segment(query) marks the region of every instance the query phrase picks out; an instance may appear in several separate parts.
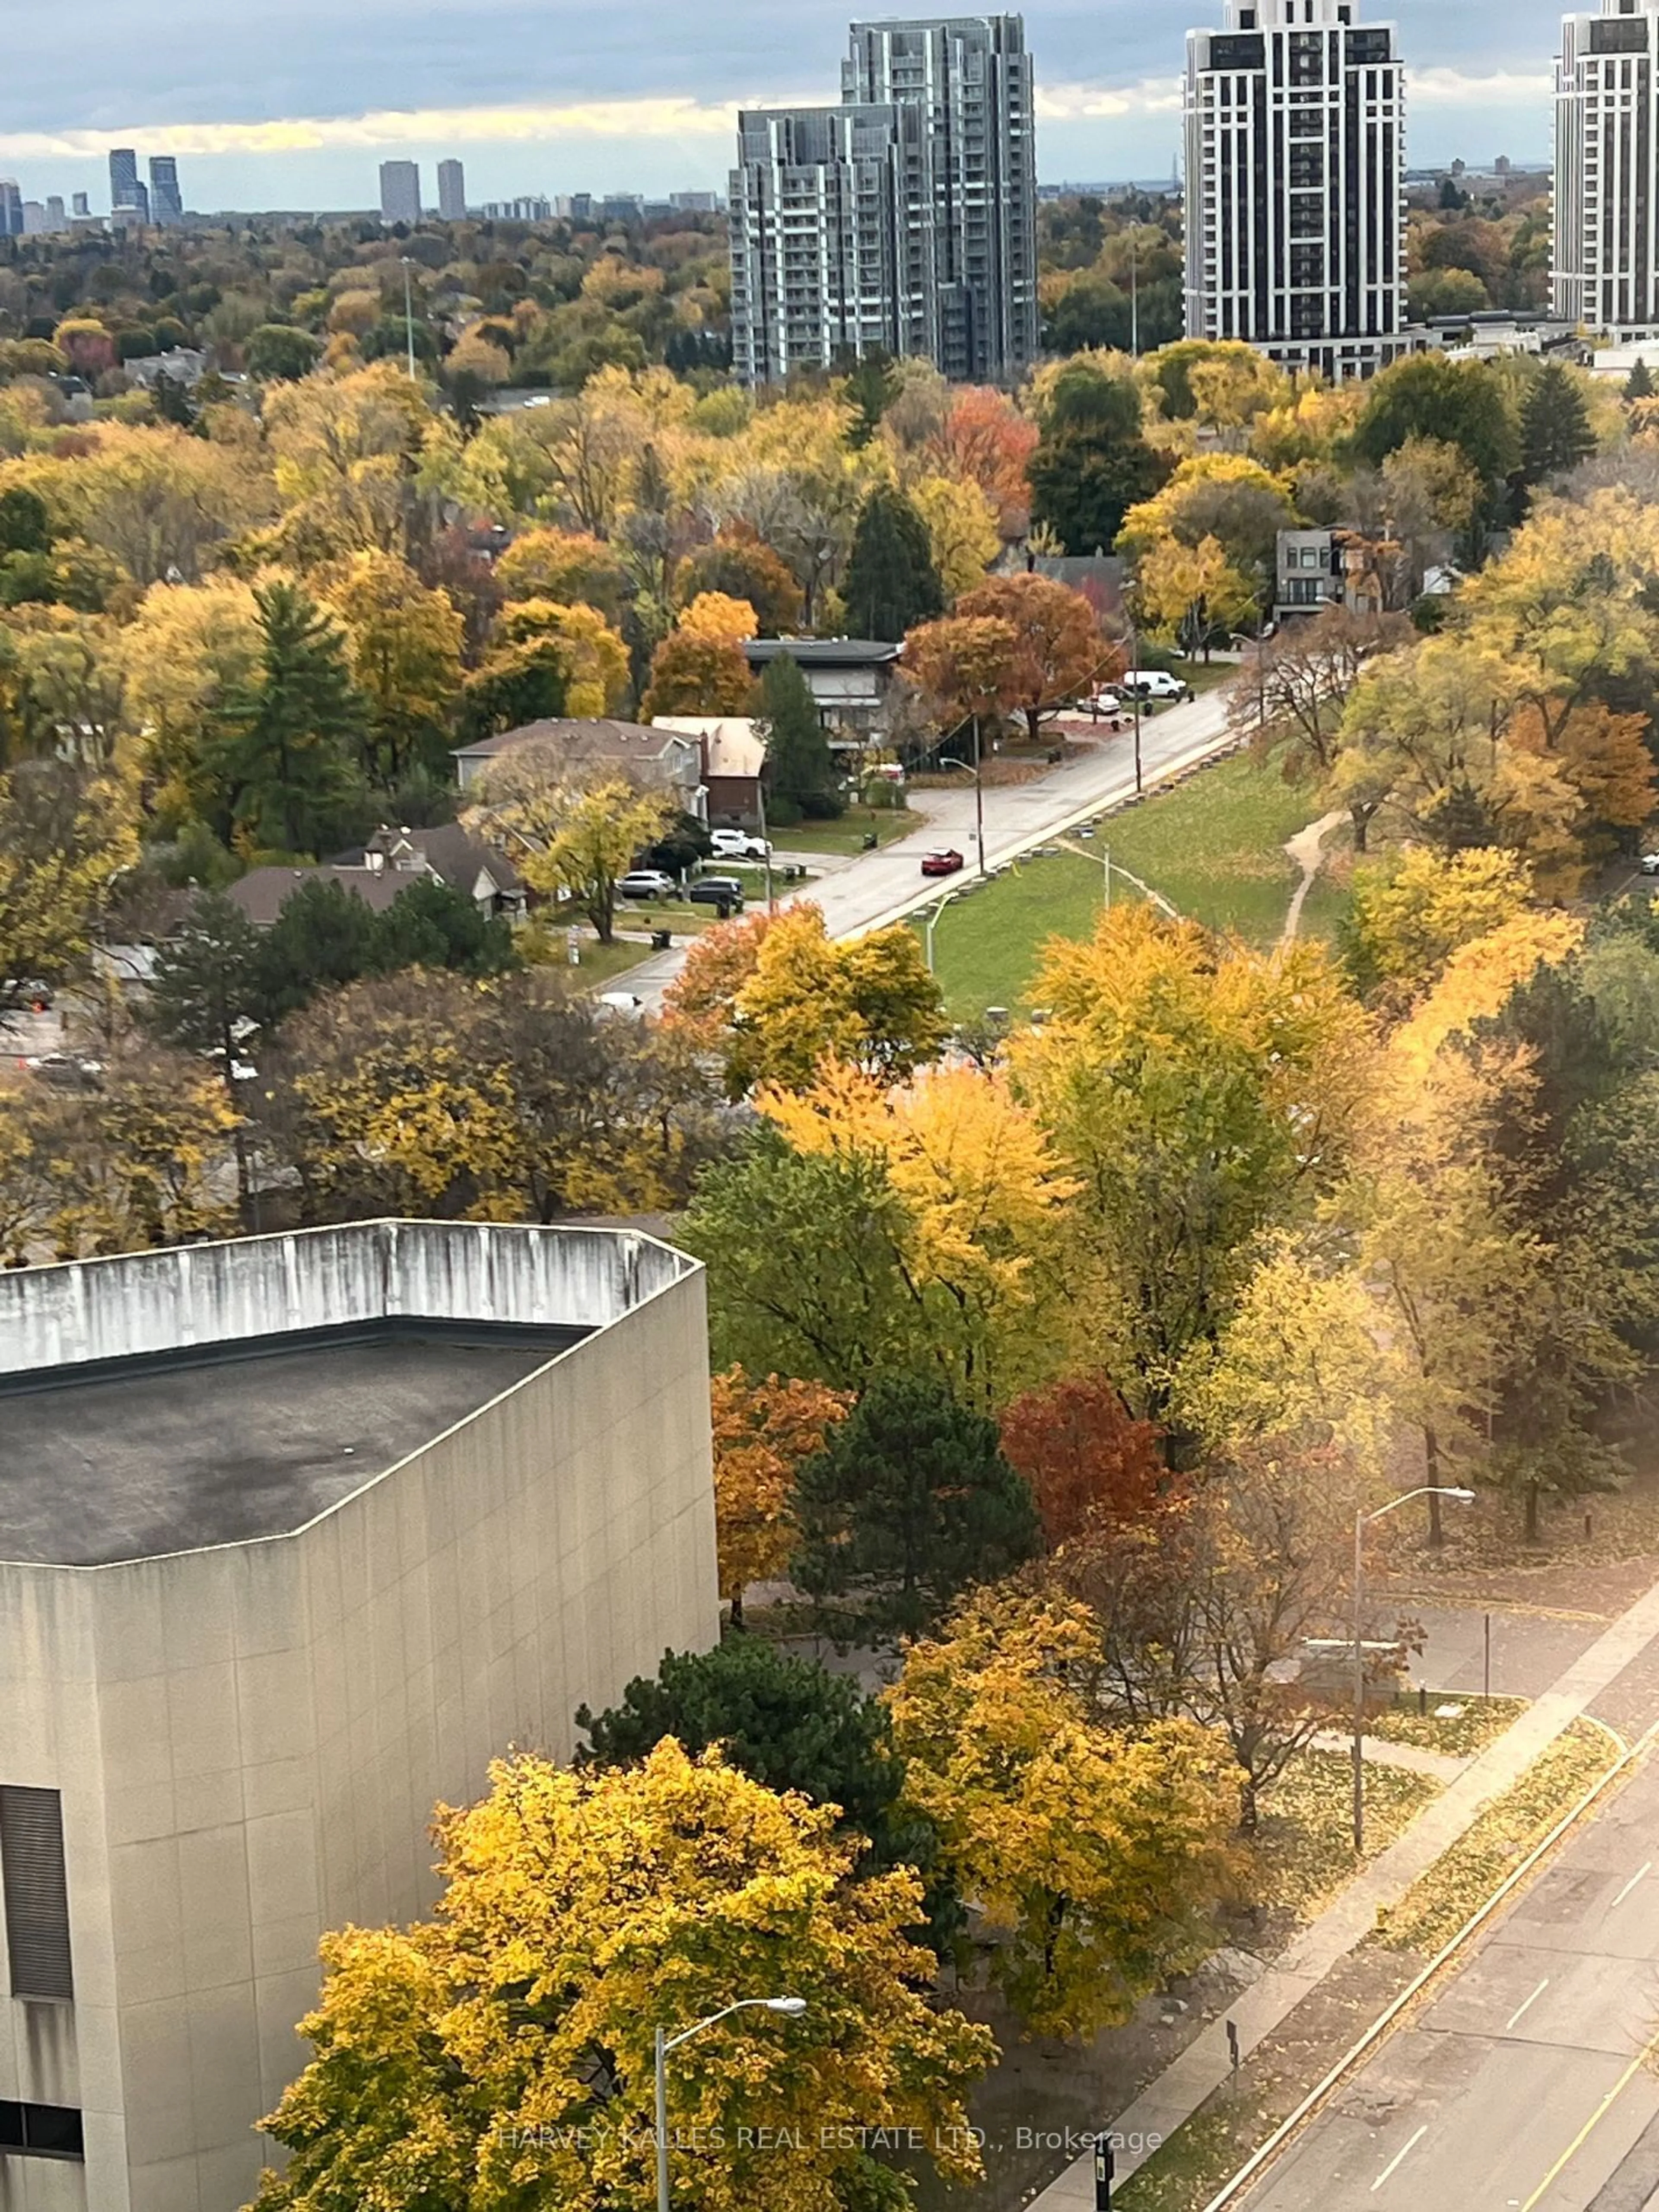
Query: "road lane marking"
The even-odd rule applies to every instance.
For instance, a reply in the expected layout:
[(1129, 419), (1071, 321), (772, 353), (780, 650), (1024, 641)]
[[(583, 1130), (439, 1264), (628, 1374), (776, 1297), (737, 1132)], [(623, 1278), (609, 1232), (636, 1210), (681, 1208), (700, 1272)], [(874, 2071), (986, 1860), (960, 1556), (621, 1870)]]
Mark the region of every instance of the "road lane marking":
[(1618, 1907), (1651, 1869), (1653, 1863), (1650, 1859), (1633, 1875), (1612, 1901), (1609, 1911)]
[(1648, 2063), (1659, 2042), (1659, 2036), (1656, 2036), (1638, 2053), (1583, 2127), (1522, 2207), (1522, 2212), (1533, 2212), (1565, 2169), (1638, 2071)]
[(1375, 2193), (1388, 2181), (1412, 2150), (1428, 2131), (1428, 2124), (1424, 2124), (1395, 2155), (1371, 2185), (1371, 2193)]
[(1505, 2033), (1513, 2029), (1536, 2000), (1549, 1985), (1549, 1978), (1546, 1976), (1512, 2014), (1505, 2024)]

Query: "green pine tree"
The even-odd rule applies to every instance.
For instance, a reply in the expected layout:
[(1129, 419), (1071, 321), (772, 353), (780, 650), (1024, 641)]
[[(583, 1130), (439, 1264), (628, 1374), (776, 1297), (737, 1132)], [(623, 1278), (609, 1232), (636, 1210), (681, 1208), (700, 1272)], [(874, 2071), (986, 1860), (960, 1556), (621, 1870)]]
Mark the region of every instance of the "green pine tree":
[(263, 641), (259, 674), (252, 690), (229, 706), (216, 746), (210, 749), (232, 823), (258, 848), (289, 854), (315, 854), (349, 838), (362, 805), (363, 786), (359, 761), (365, 720), (362, 705), (350, 682), (343, 639), (333, 622), (299, 585), (279, 583), (255, 591)]
[(1624, 386), (1623, 397), (1626, 404), (1654, 397), (1655, 386), (1653, 379), (1644, 357), (1639, 356)]
[(1521, 410), (1522, 478), (1532, 489), (1571, 470), (1597, 449), (1584, 397), (1568, 370), (1553, 361), (1540, 368)]
[(798, 663), (788, 653), (780, 653), (767, 667), (760, 687), (759, 715), (767, 726), (767, 760), (769, 788), (775, 802), (782, 802), (777, 818), (784, 823), (791, 810), (814, 818), (830, 818), (843, 811), (836, 787), (833, 760), (814, 700)]
[(801, 1465), (794, 1507), (801, 1540), (790, 1569), (793, 1581), (818, 1603), (827, 1624), (850, 1641), (871, 1642), (894, 1632), (917, 1634), (939, 1620), (964, 1589), (1007, 1575), (1038, 1548), (1038, 1522), (1030, 1489), (1003, 1455), (995, 1423), (961, 1404), (943, 1382), (901, 1371), (877, 1374), (848, 1417), (832, 1431), (823, 1451)]
[(261, 1008), (262, 943), (258, 931), (222, 890), (198, 892), (176, 933), (158, 951), (143, 1011), (146, 1024), (168, 1042), (187, 1052), (216, 1056), (228, 1072), (249, 1024), (258, 1024)]
[(896, 488), (878, 486), (868, 495), (859, 515), (847, 572), (844, 595), (848, 634), (892, 643), (899, 643), (911, 629), (944, 613), (943, 592), (933, 562), (926, 527), (912, 503)]

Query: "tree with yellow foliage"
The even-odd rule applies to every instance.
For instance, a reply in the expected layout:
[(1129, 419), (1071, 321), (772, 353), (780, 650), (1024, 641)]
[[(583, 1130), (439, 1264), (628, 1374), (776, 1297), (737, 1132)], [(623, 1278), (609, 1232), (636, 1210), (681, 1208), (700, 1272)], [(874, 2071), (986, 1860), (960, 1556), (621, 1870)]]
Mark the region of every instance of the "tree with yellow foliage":
[(733, 1626), (742, 1625), (744, 1593), (750, 1583), (784, 1577), (798, 1537), (792, 1507), (795, 1474), (802, 1462), (821, 1449), (830, 1426), (842, 1419), (853, 1401), (849, 1393), (831, 1390), (817, 1382), (774, 1375), (755, 1382), (736, 1365), (713, 1376), (711, 1387), (717, 1546), (720, 1596), (729, 1601)]
[(1132, 1732), (1101, 1727), (1079, 1688), (1098, 1651), (1092, 1624), (1083, 1607), (983, 1591), (969, 1599), (933, 1639), (908, 1646), (899, 1680), (886, 1694), (896, 1747), (907, 1761), (906, 1796), (938, 1828), (942, 1864), (981, 1910), (992, 1945), (989, 1970), (1030, 2033), (1083, 2038), (1128, 2019), (1139, 2001), (1214, 1947), (1217, 1912), (1231, 1869), (1229, 1839), (1238, 1814), (1238, 1784), (1224, 1741), (1190, 1723), (1171, 1718)]
[(134, 862), (138, 852), (133, 796), (116, 776), (88, 776), (64, 762), (24, 763), (0, 778), (0, 1018), (25, 1004), (31, 987), (55, 985), (85, 969), (117, 876)]
[(564, 714), (573, 717), (599, 717), (617, 713), (626, 699), (630, 678), (628, 649), (621, 635), (596, 606), (581, 603), (561, 604), (541, 598), (512, 601), (503, 611), (495, 628), (498, 653), (552, 646), (562, 674)]
[(1181, 1362), (1224, 1328), (1244, 1285), (1261, 1234), (1307, 1216), (1338, 1175), (1366, 1075), (1366, 1022), (1322, 948), (1298, 944), (1270, 960), (1230, 939), (1218, 943), (1194, 923), (1166, 921), (1148, 903), (1121, 904), (1103, 916), (1091, 941), (1050, 945), (1033, 995), (1052, 1010), (1047, 1024), (1014, 1038), (1010, 1054), (1017, 1094), (1030, 1105), (1079, 1194), (1068, 1212), (1072, 1282), (1091, 1360), (1114, 1373), (1133, 1413), (1161, 1422), (1170, 1417)]
[(898, 925), (843, 944), (830, 939), (820, 908), (799, 901), (782, 912), (755, 942), (755, 965), (732, 994), (726, 1043), (728, 1085), (734, 1097), (763, 1083), (787, 1089), (808, 1087), (826, 1061), (840, 1060), (891, 1080), (936, 1058), (948, 1034), (939, 987), (927, 969), (915, 933)]
[(200, 586), (153, 585), (120, 636), (120, 647), (128, 710), (140, 736), (140, 755), (153, 816), (169, 830), (192, 817), (204, 819), (213, 796), (203, 756), (223, 707), (252, 689), (264, 647), (258, 605), (251, 586), (234, 577), (216, 574)]
[(584, 604), (599, 609), (613, 625), (619, 622), (631, 592), (628, 575), (612, 550), (593, 536), (549, 528), (533, 528), (520, 532), (495, 564), (494, 577), (507, 600), (540, 599), (565, 604)]
[(1193, 656), (1201, 651), (1207, 662), (1214, 645), (1250, 625), (1260, 615), (1259, 591), (1249, 576), (1232, 563), (1217, 538), (1211, 535), (1192, 548), (1171, 538), (1148, 550), (1141, 558), (1136, 574), (1136, 597), (1143, 622), (1154, 635)]
[(361, 551), (354, 555), (324, 585), (323, 597), (344, 627), (351, 678), (367, 708), (364, 742), (366, 763), (373, 780), (385, 788), (395, 787), (417, 764), (435, 770), (447, 767), (447, 721), (461, 690), (464, 620), (446, 592), (427, 587), (398, 555), (381, 551)]
[(933, 564), (947, 603), (980, 586), (1001, 547), (997, 513), (977, 483), (930, 473), (910, 480), (908, 494), (927, 530)]
[(264, 2176), (258, 2212), (322, 2212), (346, 2202), (496, 2206), (535, 2200), (582, 2212), (650, 2202), (654, 2155), (653, 2040), (747, 1996), (799, 1996), (806, 2009), (788, 2021), (755, 2008), (726, 2023), (667, 2075), (672, 2178), (680, 2198), (718, 2212), (836, 2212), (851, 2202), (908, 2206), (912, 2185), (864, 2148), (881, 2129), (917, 2129), (945, 2177), (969, 2183), (982, 2171), (962, 2100), (995, 2054), (989, 2032), (924, 1995), (935, 1964), (906, 1934), (921, 1918), (921, 1882), (906, 1869), (853, 1880), (860, 1840), (836, 1835), (834, 1810), (767, 1790), (710, 1751), (694, 1762), (670, 1739), (637, 1766), (562, 1771), (528, 1753), (497, 1762), (481, 1803), (441, 1814), (441, 1917), (407, 1929), (344, 1930), (325, 1941), (323, 1996), (300, 2028), (315, 2053), (264, 2126), (290, 2153), (285, 2171)]
[(637, 854), (661, 836), (676, 813), (672, 800), (660, 792), (645, 791), (617, 777), (586, 785), (568, 775), (560, 760), (531, 746), (495, 763), (482, 787), (475, 818), (495, 835), (509, 837), (520, 872), (531, 886), (550, 898), (567, 902), (584, 912), (605, 945), (613, 941), (617, 884), (632, 866)]
[(1363, 988), (1383, 986), (1394, 995), (1412, 998), (1434, 985), (1455, 951), (1522, 914), (1529, 902), (1533, 888), (1527, 867), (1516, 855), (1493, 847), (1448, 853), (1429, 846), (1410, 846), (1356, 869), (1347, 957), (1351, 970)]
[(740, 646), (757, 635), (757, 618), (753, 606), (745, 600), (714, 589), (698, 592), (678, 617), (677, 629), (686, 635)]
[(706, 634), (681, 625), (663, 640), (653, 655), (649, 684), (641, 702), (641, 718), (647, 722), (665, 714), (741, 715), (746, 711), (754, 689), (754, 680), (740, 644), (728, 635)]

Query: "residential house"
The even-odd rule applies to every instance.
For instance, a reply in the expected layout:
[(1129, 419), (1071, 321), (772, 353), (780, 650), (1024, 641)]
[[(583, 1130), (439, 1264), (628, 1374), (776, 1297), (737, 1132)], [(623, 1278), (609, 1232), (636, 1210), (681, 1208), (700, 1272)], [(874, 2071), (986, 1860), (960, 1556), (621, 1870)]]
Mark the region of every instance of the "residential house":
[(1337, 532), (1328, 528), (1280, 530), (1278, 533), (1273, 614), (1276, 623), (1316, 613), (1325, 606), (1345, 599), (1343, 563)]
[(546, 718), (453, 750), (461, 791), (473, 792), (495, 762), (533, 746), (562, 773), (589, 780), (619, 775), (644, 788), (665, 792), (683, 811), (702, 821), (707, 817), (701, 744), (697, 738), (665, 728), (605, 718)]
[(743, 649), (751, 671), (758, 678), (773, 660), (785, 654), (798, 663), (816, 703), (832, 748), (856, 750), (884, 731), (902, 648), (896, 644), (860, 639), (754, 638), (744, 641)]
[(385, 912), (405, 890), (423, 878), (434, 877), (470, 895), (486, 915), (520, 918), (526, 909), (526, 888), (518, 871), (504, 854), (480, 841), (457, 823), (423, 829), (380, 827), (364, 848), (317, 865), (259, 867), (228, 886), (227, 895), (258, 928), (269, 928), (299, 884), (313, 878), (331, 880), (359, 897), (375, 913)]
[(763, 782), (767, 754), (765, 727), (750, 717), (659, 716), (652, 726), (696, 738), (702, 745), (703, 781), (707, 797), (707, 819), (711, 826), (757, 830), (763, 814)]

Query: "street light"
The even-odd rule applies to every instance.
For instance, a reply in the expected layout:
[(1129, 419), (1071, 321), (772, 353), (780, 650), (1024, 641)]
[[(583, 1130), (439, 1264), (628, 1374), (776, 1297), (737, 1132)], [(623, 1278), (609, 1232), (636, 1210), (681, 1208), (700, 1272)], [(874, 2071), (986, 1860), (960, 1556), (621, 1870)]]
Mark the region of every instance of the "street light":
[(934, 933), (945, 908), (959, 896), (960, 893), (951, 892), (928, 908), (924, 917), (926, 966), (930, 975), (935, 973), (934, 943)]
[(404, 275), (408, 375), (411, 383), (416, 380), (412, 319), (411, 270), (413, 264), (410, 256), (401, 256)]
[(798, 2017), (807, 2010), (807, 2001), (795, 1995), (738, 2000), (671, 2037), (659, 2025), (654, 2037), (657, 2212), (672, 2212), (669, 2182), (665, 2060), (668, 2053), (704, 2031), (745, 2008), (761, 2008), (788, 2017)]
[(1462, 1503), (1474, 1503), (1474, 1492), (1466, 1488), (1425, 1485), (1405, 1492), (1369, 1513), (1356, 1510), (1354, 1528), (1352, 1641), (1354, 1709), (1352, 1736), (1352, 1831), (1355, 1856), (1364, 1855), (1364, 1794), (1363, 1747), (1365, 1714), (1362, 1610), (1364, 1565), (1364, 1534), (1366, 1527), (1421, 1497), (1443, 1498)]
[(956, 769), (973, 774), (975, 780), (978, 872), (981, 878), (988, 875), (983, 815), (983, 793), (978, 718), (975, 717), (975, 757), (972, 765), (953, 757), (941, 757), (939, 764), (943, 767)]

